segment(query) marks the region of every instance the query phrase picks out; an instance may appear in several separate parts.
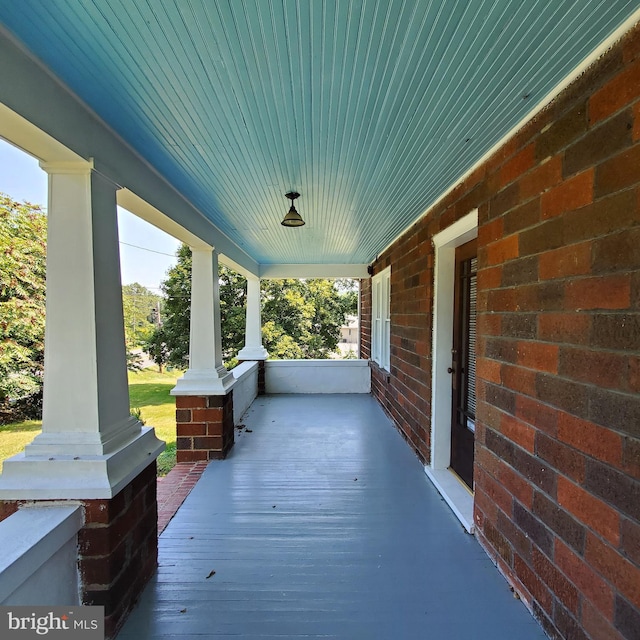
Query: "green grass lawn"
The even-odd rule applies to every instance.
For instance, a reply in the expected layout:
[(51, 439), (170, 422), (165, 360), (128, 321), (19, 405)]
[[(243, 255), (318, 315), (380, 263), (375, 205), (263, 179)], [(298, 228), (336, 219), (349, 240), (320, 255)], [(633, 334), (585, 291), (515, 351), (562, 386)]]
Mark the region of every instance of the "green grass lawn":
[[(146, 426), (154, 427), (159, 438), (167, 443), (166, 450), (158, 457), (158, 475), (165, 475), (176, 464), (176, 451), (175, 399), (169, 395), (170, 389), (174, 387), (177, 379), (183, 373), (176, 371), (160, 374), (150, 368), (140, 372), (129, 372), (130, 405), (132, 409), (140, 409), (141, 417)], [(0, 473), (4, 460), (22, 451), (41, 430), (41, 421), (25, 421), (0, 426)]]
[(2, 464), (5, 459), (14, 455), (22, 451), (26, 445), (30, 443), (33, 439), (41, 430), (41, 421), (32, 420), (13, 423), (4, 425), (0, 425), (0, 473), (2, 470)]
[(154, 426), (158, 438), (166, 442), (166, 449), (158, 458), (158, 475), (165, 475), (176, 463), (176, 433), (175, 410), (175, 398), (169, 395), (170, 390), (175, 386), (177, 379), (183, 372), (175, 371), (160, 374), (155, 369), (146, 369), (139, 372), (129, 372), (129, 381), (130, 405), (132, 410), (141, 409), (141, 419), (145, 422), (145, 426)]

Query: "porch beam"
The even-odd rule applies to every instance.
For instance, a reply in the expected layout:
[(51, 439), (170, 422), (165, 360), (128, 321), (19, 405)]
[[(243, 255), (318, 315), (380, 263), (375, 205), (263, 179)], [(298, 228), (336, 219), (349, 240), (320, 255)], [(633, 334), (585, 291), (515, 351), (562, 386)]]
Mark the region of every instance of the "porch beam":
[[(60, 160), (60, 144), (66, 149), (65, 158), (71, 153), (84, 159), (93, 158), (96, 170), (114, 183), (124, 188), (167, 215), (178, 225), (209, 246), (214, 246), (250, 272), (258, 274), (258, 263), (210, 221), (211, 220), (181, 194), (156, 171), (135, 151), (102, 122), (97, 116), (39, 62), (35, 59), (0, 25), (0, 104), (0, 135), (41, 160)], [(19, 131), (14, 128), (17, 119), (24, 120)], [(50, 140), (58, 141), (57, 145), (48, 144)], [(14, 141), (19, 132), (20, 138)]]
[(367, 264), (264, 264), (260, 266), (260, 277), (264, 279), (307, 278), (344, 278), (365, 279), (369, 277)]

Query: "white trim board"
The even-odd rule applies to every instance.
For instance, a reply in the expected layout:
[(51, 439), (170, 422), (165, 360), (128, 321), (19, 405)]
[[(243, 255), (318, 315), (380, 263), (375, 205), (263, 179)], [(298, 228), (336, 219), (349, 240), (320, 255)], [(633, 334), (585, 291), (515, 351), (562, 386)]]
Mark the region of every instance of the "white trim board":
[(455, 248), (477, 237), (478, 209), (474, 210), (433, 237), (433, 242), (435, 249), (432, 357), (431, 448), (431, 458), (429, 466), (424, 470), (469, 533), (473, 532), (473, 497), (454, 475), (449, 471), (451, 456), (451, 419), (452, 401), (451, 376), (446, 369), (451, 366), (451, 352), (453, 341), (453, 317)]
[(426, 474), (446, 502), (469, 534), (474, 534), (473, 505), (474, 500), (473, 496), (457, 477), (450, 470), (434, 469), (425, 465), (424, 469)]

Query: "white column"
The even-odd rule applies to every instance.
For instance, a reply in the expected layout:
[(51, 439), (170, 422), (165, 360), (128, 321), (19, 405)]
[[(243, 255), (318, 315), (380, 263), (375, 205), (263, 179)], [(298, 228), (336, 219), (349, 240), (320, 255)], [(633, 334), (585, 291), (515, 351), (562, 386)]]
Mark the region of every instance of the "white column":
[(238, 354), (238, 360), (267, 360), (268, 354), (262, 343), (261, 320), (260, 282), (259, 278), (249, 275), (247, 279), (246, 327), (245, 340), (245, 345)]
[(150, 428), (143, 429), (138, 421), (130, 415), (123, 322), (115, 186), (92, 171), (92, 162), (42, 164), (49, 175), (44, 394), (42, 433), (18, 455), (6, 461), (0, 481), (0, 499), (110, 498), (152, 461), (164, 447)]
[(189, 368), (171, 392), (172, 395), (224, 395), (234, 383), (233, 375), (227, 371), (222, 362), (218, 268), (218, 255), (213, 249), (192, 249), (192, 279)]

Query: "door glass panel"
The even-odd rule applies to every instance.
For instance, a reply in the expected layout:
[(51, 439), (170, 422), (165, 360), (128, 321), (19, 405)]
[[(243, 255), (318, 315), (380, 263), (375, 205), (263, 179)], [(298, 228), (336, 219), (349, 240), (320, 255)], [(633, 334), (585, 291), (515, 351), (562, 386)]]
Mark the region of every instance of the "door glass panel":
[(466, 425), (471, 431), (475, 431), (476, 398), (475, 386), (476, 378), (476, 312), (477, 290), (477, 258), (473, 258), (465, 263), (466, 279), (465, 290), (465, 297), (468, 308), (465, 320), (466, 326), (465, 362), (463, 366), (464, 384), (463, 388), (464, 398), (463, 406), (465, 411)]
[(451, 444), (451, 467), (469, 488), (473, 488), (474, 442), (476, 419), (476, 354), (477, 332), (476, 320), (477, 300), (477, 259), (476, 242), (472, 241), (457, 248), (455, 258), (454, 327), (454, 337), (452, 353), (452, 365), (449, 371), (452, 377), (452, 421)]

